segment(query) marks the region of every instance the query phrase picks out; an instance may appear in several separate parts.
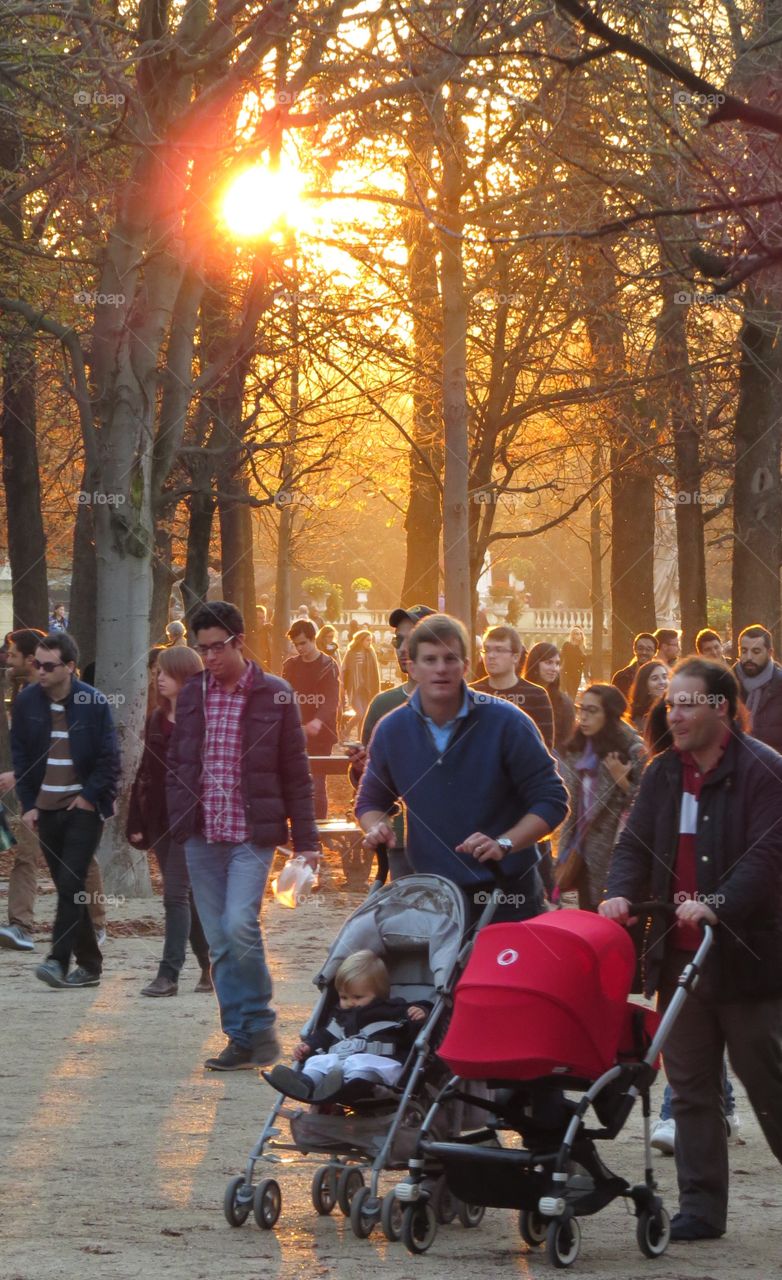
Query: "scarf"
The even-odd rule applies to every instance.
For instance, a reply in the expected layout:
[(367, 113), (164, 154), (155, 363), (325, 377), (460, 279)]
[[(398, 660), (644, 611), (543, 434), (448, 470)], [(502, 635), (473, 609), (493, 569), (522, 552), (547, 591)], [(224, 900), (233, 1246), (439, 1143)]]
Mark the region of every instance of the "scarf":
[(741, 666), (741, 682), (745, 692), (747, 709), (753, 717), (759, 705), (763, 687), (773, 679), (775, 665), (774, 661), (770, 659), (763, 670), (757, 676), (747, 676)]
[(573, 766), (579, 777), (580, 783), (576, 824), (576, 836), (575, 843), (577, 847), (582, 847), (592, 821), (591, 809), (593, 805), (595, 786), (602, 759), (597, 754), (591, 741), (588, 740), (580, 757), (575, 761)]

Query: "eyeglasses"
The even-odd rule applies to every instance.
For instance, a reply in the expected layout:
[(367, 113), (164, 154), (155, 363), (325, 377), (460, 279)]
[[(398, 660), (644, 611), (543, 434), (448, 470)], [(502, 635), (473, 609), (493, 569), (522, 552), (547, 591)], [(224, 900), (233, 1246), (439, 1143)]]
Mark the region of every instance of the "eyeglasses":
[(56, 668), (65, 666), (64, 662), (55, 662), (47, 661), (41, 662), (34, 658), (32, 665), (36, 670), (45, 672), (49, 674), (53, 673)]
[(508, 646), (484, 646), (482, 651), (484, 655), (490, 657), (497, 656), (515, 652)]
[(228, 635), (225, 640), (207, 645), (196, 645), (196, 651), (202, 658), (206, 658), (210, 656), (217, 657), (223, 653), (227, 645), (231, 644), (234, 640), (236, 636)]
[(392, 644), (395, 649), (399, 649), (407, 642), (408, 636), (395, 635), (392, 640)]

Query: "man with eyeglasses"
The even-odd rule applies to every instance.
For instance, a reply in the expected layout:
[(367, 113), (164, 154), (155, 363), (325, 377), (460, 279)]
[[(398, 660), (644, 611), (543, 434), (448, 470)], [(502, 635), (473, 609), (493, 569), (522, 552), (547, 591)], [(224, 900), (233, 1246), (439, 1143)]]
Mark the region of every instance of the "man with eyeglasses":
[(722, 663), (691, 656), (675, 666), (666, 696), (666, 726), (614, 851), (601, 915), (631, 925), (630, 904), (650, 899), (673, 905), (674, 920), (653, 919), (643, 938), (645, 995), (658, 991), (658, 1008), (667, 1008), (682, 973), (701, 942), (701, 924), (715, 925), (714, 945), (698, 981), (664, 1045), (664, 1061), (673, 1092), (674, 1146), (681, 1206), (672, 1221), (671, 1240), (684, 1242), (721, 1237), (726, 1229), (729, 1183), (728, 1141), (723, 1108), (723, 1058), (726, 1049), (775, 1158), (782, 1162), (782, 756), (743, 731), (738, 686), (734, 673)]
[(227, 1046), (203, 1065), (209, 1070), (241, 1070), (270, 1065), (279, 1057), (271, 984), (259, 918), (266, 883), (276, 847), (288, 843), (290, 822), (295, 853), (316, 864), (320, 853), (313, 803), (313, 792), (301, 722), (292, 686), (244, 658), (244, 623), (240, 610), (226, 601), (212, 601), (195, 610), (190, 625), (206, 669), (186, 682), (177, 701), (176, 720), (168, 751), (167, 800), (172, 837), (184, 845), (195, 902), (209, 945), (213, 979)]
[[(36, 976), (51, 987), (59, 989), (98, 986), (102, 970), (102, 955), (88, 906), (87, 876), (99, 844), (105, 820), (113, 814), (120, 773), (120, 758), (111, 714), (106, 696), (74, 676), (79, 655), (75, 640), (66, 632), (57, 630), (39, 640), (32, 665), (38, 678), (19, 694), (14, 704), (11, 728), (11, 745), (15, 779), (24, 823), (37, 837), (58, 893), (50, 956), (36, 968)], [(69, 973), (72, 957), (76, 963)]]
[[(35, 900), (37, 895), (39, 846), (31, 830), (25, 827), (20, 833), (8, 882), (8, 926), (0, 927), (0, 948), (30, 952), (36, 948), (33, 938)], [(39, 673), (35, 666), (37, 646), (46, 638), (44, 632), (33, 627), (10, 632), (6, 638), (7, 647), (6, 664), (14, 679), (25, 687), (38, 681)], [(106, 917), (104, 888), (99, 864), (94, 857), (89, 866), (85, 887), (89, 900), (88, 907), (100, 946), (106, 935)], [(0, 799), (15, 786), (14, 772), (0, 773)]]
[(483, 679), (473, 682), (470, 687), (477, 691), (509, 701), (530, 716), (537, 726), (549, 751), (553, 748), (554, 734), (553, 709), (545, 688), (517, 676), (518, 663), (523, 647), (520, 635), (514, 627), (507, 625), (499, 625), (488, 629), (483, 636), (482, 647), (487, 676)]

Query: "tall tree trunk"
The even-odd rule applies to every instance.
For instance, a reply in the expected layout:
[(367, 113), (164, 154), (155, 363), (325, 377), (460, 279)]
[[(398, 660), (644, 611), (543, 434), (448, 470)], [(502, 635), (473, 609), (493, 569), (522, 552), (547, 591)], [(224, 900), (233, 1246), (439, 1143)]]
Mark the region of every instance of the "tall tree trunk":
[[(782, 510), (780, 495), (780, 437), (782, 429), (779, 407), (780, 374), (782, 370), (782, 321), (776, 272), (772, 267), (768, 294), (759, 283), (750, 282), (744, 299), (745, 311), (739, 335), (739, 393), (734, 432), (733, 552), (732, 585), (732, 632), (735, 643), (741, 630), (756, 621), (770, 629), (777, 654), (782, 653), (782, 628), (780, 624), (780, 533)], [(753, 49), (751, 58), (742, 50), (733, 69), (732, 88), (754, 104), (777, 109), (782, 61), (782, 45), (777, 37), (782, 23), (782, 0), (765, 0), (753, 8), (747, 27), (746, 49)], [(778, 161), (779, 139), (760, 130), (751, 130), (738, 167), (732, 172), (743, 191), (761, 191)], [(755, 230), (762, 240), (774, 241), (776, 218)]]
[[(249, 502), (245, 501), (242, 505), (241, 515), (242, 525), (242, 540), (244, 552), (242, 561), (244, 574), (243, 591), (243, 605), (248, 653), (260, 664), (261, 660), (255, 580), (254, 533), (253, 510)], [(245, 479), (243, 488), (245, 495), (249, 495), (249, 481)]]
[[(78, 644), (81, 670), (96, 660), (96, 646), (97, 565), (95, 544), (94, 511), (92, 504), (80, 503), (77, 508), (73, 539), (72, 573), (68, 614), (70, 630)], [(82, 476), (82, 492), (91, 494), (97, 490), (97, 473), (91, 471), (87, 463)]]
[[(440, 329), (435, 238), (426, 219), (420, 213), (411, 213), (405, 220), (408, 261), (408, 281), (412, 326), (412, 347), (416, 372), (412, 398), (413, 412), (412, 433), (413, 443), (409, 457), (409, 500), (404, 525), (406, 532), (406, 558), (401, 604), (410, 606), (420, 602), (437, 608), (440, 582), (439, 568), (442, 521), (442, 493), (439, 479), (443, 467), (441, 386), (435, 376), (437, 342)], [(408, 200), (415, 201), (415, 189), (408, 176)], [(431, 157), (431, 143), (422, 162)]]
[(272, 634), (272, 656), (274, 669), (280, 672), (286, 649), (286, 634), (289, 627), (292, 609), (291, 602), (291, 573), (293, 553), (292, 541), (294, 510), (291, 505), (284, 505), (280, 508), (278, 529), (274, 616)]
[[(241, 501), (239, 497), (233, 498), (227, 493), (218, 500), (218, 511), (220, 535), (222, 591), (224, 599), (234, 604), (243, 612), (243, 593), (244, 579), (242, 561), (245, 553), (241, 515)], [(226, 484), (226, 488), (234, 488)]]
[(612, 664), (614, 668), (623, 665), (631, 656), (633, 636), (642, 630), (653, 629), (656, 624), (653, 580), (655, 519), (654, 480), (647, 466), (629, 461), (639, 446), (636, 433), (629, 434), (617, 427), (618, 442), (611, 449), (612, 480), (611, 485), (611, 529)]
[(468, 505), (469, 485), (469, 422), (466, 372), (468, 307), (465, 286), (463, 251), (463, 218), (461, 210), (462, 170), (456, 136), (449, 129), (441, 132), (440, 152), (443, 169), (440, 243), (441, 257), (443, 412), (444, 435), (443, 549), (446, 609), (463, 623), (471, 636), (473, 627), (471, 601)]
[(152, 564), (153, 575), (152, 598), (150, 614), (149, 645), (164, 642), (165, 628), (169, 620), (169, 606), (171, 591), (175, 578), (171, 568), (172, 546), (172, 535), (170, 530), (159, 523), (155, 530), (155, 551)]
[[(295, 470), (300, 404), (300, 385), (301, 371), (299, 349), (299, 320), (298, 291), (294, 290), (291, 306), (291, 345), (292, 359), (289, 390), (289, 413), (287, 431), (287, 446), (281, 455), (280, 474), (280, 492), (285, 499), (279, 507), (274, 617), (272, 631), (272, 657), (274, 669), (279, 672), (286, 652), (286, 634), (290, 625), (291, 611), (291, 570), (293, 566), (293, 539), (295, 508), (289, 500), (289, 489)], [(294, 279), (298, 282), (294, 262)]]
[(735, 452), (733, 523), (732, 625), (734, 641), (743, 627), (759, 621), (772, 632), (775, 651), (781, 652), (780, 603), (780, 578), (782, 507), (780, 491), (780, 437), (782, 420), (779, 415), (778, 392), (782, 370), (779, 312), (768, 307), (765, 314), (760, 304), (753, 306), (749, 299), (740, 334), (740, 370), (739, 395), (734, 432)]
[[(121, 407), (114, 413), (112, 437), (115, 444), (103, 467), (104, 494), (116, 500), (95, 507), (97, 570), (97, 631), (96, 686), (117, 699), (113, 709), (126, 778), (134, 776), (140, 758), (147, 701), (147, 666), (145, 657), (148, 650), (151, 600), (153, 535), (149, 497), (151, 453), (138, 454), (134, 425), (143, 418), (148, 397), (134, 398), (131, 386), (127, 386), (124, 407), (131, 421), (123, 423)], [(108, 824), (99, 852), (107, 890), (129, 896), (151, 896), (152, 891), (146, 854), (132, 848), (124, 838), (130, 789), (127, 785), (120, 789), (114, 821)]]
[[(637, 403), (631, 391), (622, 391), (604, 400), (603, 416), (610, 445), (611, 487), (611, 552), (612, 668), (622, 667), (631, 655), (633, 636), (639, 631), (655, 628), (654, 585), (654, 538), (655, 528), (654, 471), (647, 458), (637, 456), (650, 439), (649, 424), (642, 406)], [(588, 310), (586, 319), (597, 379), (607, 386), (627, 380), (624, 340), (625, 320), (619, 305), (621, 282), (609, 250), (589, 243), (578, 246), (583, 286)]]
[(707, 592), (704, 527), (701, 485), (702, 473), (695, 392), (689, 363), (686, 325), (687, 308), (675, 302), (674, 280), (664, 278), (661, 282), (663, 306), (657, 320), (660, 368), (666, 371), (665, 394), (674, 448), (675, 469), (677, 553), (683, 653), (693, 652), (696, 633), (707, 624)]
[(181, 587), (186, 619), (189, 620), (196, 608), (206, 600), (209, 586), (209, 561), (215, 500), (209, 484), (208, 464), (201, 455), (196, 464), (191, 465), (192, 489), (189, 501), (189, 515), (185, 572)]
[(43, 524), (37, 443), (35, 350), (29, 332), (8, 337), (3, 376), (3, 399), (0, 429), (3, 450), (2, 471), (6, 506), (8, 554), (11, 572), (14, 629), (30, 627), (48, 630), (49, 609), (46, 558), (46, 543)]
[(249, 657), (259, 662), (257, 620), (255, 596), (252, 517), (249, 502), (249, 486), (246, 478), (235, 481), (231, 487), (237, 494), (233, 500), (227, 495), (218, 502), (221, 544), (221, 566), (224, 598), (237, 606), (244, 617), (246, 644)]
[[(603, 679), (604, 667), (603, 636), (605, 617), (601, 521), (602, 495), (599, 489), (593, 489), (590, 501), (590, 600), (592, 618), (591, 679), (600, 683)], [(593, 484), (602, 473), (602, 450), (600, 444), (596, 444), (592, 454), (591, 477)]]

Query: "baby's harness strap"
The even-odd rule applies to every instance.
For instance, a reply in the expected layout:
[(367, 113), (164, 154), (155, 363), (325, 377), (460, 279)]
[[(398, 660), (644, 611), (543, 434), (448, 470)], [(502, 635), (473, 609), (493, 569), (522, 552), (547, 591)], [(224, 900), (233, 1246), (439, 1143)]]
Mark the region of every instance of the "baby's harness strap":
[[(404, 1026), (402, 1021), (381, 1020), (365, 1026), (361, 1035), (340, 1039), (325, 1052), (334, 1054), (339, 1057), (345, 1057), (358, 1053), (369, 1053), (381, 1056), (396, 1056), (399, 1051), (399, 1045), (392, 1039), (371, 1039), (372, 1036), (382, 1036), (382, 1032), (395, 1031)], [(325, 1029), (331, 1034), (341, 1038), (344, 1034), (343, 1029), (336, 1020), (332, 1020)]]

